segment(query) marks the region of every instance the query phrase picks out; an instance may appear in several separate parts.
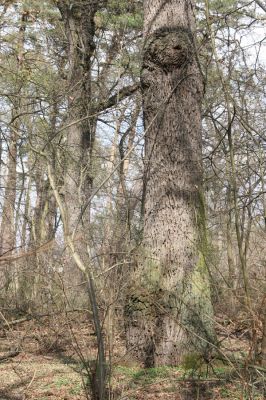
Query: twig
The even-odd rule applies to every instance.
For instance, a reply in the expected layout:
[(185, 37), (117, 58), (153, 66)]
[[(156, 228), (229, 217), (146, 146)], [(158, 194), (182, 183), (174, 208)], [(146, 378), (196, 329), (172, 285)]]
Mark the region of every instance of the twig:
[(30, 382), (26, 388), (26, 389), (30, 389), (29, 388), (33, 382), (35, 378), (36, 374), (36, 370), (35, 370), (32, 378)]
[(11, 351), (7, 353), (4, 355), (0, 356), (0, 362), (3, 361), (4, 361), (10, 358), (16, 357), (20, 352), (21, 351), (16, 350), (15, 351)]
[(262, 10), (266, 12), (266, 5), (265, 5), (261, 2), (263, 1), (257, 0), (254, 1), (258, 4), (256, 5), (260, 5), (259, 6)]

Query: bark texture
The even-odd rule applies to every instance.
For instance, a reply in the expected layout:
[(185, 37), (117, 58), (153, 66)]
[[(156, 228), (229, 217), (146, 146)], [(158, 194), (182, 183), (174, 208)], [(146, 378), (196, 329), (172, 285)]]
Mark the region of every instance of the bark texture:
[(128, 318), (127, 331), (128, 346), (147, 366), (176, 364), (192, 353), (207, 355), (209, 343), (213, 341), (213, 334), (211, 324), (212, 310), (205, 258), (207, 247), (205, 224), (204, 201), (202, 191), (201, 111), (201, 105), (203, 93), (203, 84), (198, 64), (194, 42), (194, 24), (192, 2), (184, 0), (144, 0), (144, 36), (143, 65), (141, 77), (143, 96), (144, 123), (147, 131), (145, 142), (145, 173), (144, 182), (145, 198), (143, 252), (137, 274), (134, 278), (138, 284), (132, 285), (126, 312)]
[[(64, 22), (68, 48), (68, 62), (69, 66), (68, 73), (68, 106), (69, 114), (68, 119), (70, 126), (67, 133), (66, 154), (66, 164), (64, 184), (64, 191), (65, 207), (67, 212), (68, 234), (72, 235), (76, 231), (74, 241), (76, 249), (85, 264), (87, 257), (87, 241), (89, 229), (90, 211), (89, 206), (80, 220), (81, 211), (86, 201), (90, 197), (93, 179), (92, 168), (92, 154), (95, 135), (96, 123), (95, 118), (84, 118), (92, 114), (91, 85), (91, 73), (92, 57), (95, 49), (94, 38), (95, 31), (94, 16), (99, 6), (99, 2), (92, 0), (83, 0), (73, 2), (59, 1), (58, 5)], [(72, 287), (69, 293), (73, 299), (80, 296), (81, 289), (79, 285), (83, 279), (71, 260), (71, 254), (68, 252), (65, 270), (65, 283), (68, 288)], [(73, 122), (83, 119), (81, 122), (73, 123)]]

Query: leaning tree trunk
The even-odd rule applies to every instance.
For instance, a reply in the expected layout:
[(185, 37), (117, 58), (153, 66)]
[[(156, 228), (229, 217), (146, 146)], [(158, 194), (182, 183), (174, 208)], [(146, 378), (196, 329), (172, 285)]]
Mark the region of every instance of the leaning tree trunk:
[(194, 20), (191, 2), (184, 0), (144, 0), (144, 44), (141, 83), (143, 94), (144, 123), (146, 131), (145, 138), (145, 173), (144, 177), (145, 197), (143, 252), (136, 273), (139, 277), (133, 276), (138, 285), (132, 283), (131, 291), (126, 309), (128, 346), (146, 366), (163, 365), (173, 365), (186, 360), (187, 356), (197, 359), (201, 354), (205, 355), (214, 339), (212, 327), (212, 310), (209, 285), (205, 259), (207, 247), (202, 179), (201, 120), (201, 105), (203, 93), (203, 83), (197, 59), (194, 38)]

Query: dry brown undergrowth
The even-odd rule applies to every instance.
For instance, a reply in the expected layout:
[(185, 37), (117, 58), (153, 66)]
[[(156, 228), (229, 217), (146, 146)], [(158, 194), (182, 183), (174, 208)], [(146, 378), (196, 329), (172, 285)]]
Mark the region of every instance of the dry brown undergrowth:
[[(82, 363), (78, 353), (82, 353), (85, 359), (92, 359), (96, 357), (95, 338), (88, 317), (84, 314), (79, 313), (63, 317), (49, 318), (28, 321), (9, 327), (2, 328), (0, 342), (0, 356), (15, 348), (21, 351), (18, 355), (0, 363), (0, 400), (81, 400), (86, 399), (83, 388), (84, 378), (82, 383), (81, 368)], [(115, 344), (113, 377), (112, 378), (113, 400), (143, 400), (147, 399), (186, 400), (202, 399), (207, 400), (221, 400), (225, 399), (236, 400), (264, 400), (262, 385), (260, 392), (256, 390), (252, 393), (239, 378), (230, 367), (221, 364), (214, 366), (217, 375), (212, 373), (207, 376), (205, 367), (193, 374), (181, 368), (169, 368), (163, 367), (155, 369), (145, 370), (141, 368), (126, 355), (122, 341), (117, 339)], [(244, 338), (229, 337), (223, 341), (224, 348), (238, 350), (239, 354), (247, 351), (247, 343)], [(246, 383), (252, 387), (251, 381)], [(247, 392), (251, 393), (248, 398)], [(201, 375), (199, 380), (199, 371)]]

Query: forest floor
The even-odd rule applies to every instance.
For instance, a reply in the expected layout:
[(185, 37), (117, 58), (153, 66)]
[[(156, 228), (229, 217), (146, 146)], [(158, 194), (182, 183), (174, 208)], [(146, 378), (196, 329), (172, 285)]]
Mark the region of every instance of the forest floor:
[[(95, 338), (91, 325), (86, 316), (80, 314), (63, 317), (41, 318), (7, 325), (7, 321), (0, 331), (0, 400), (81, 400), (86, 399), (84, 388), (87, 382), (86, 371), (87, 360), (95, 359), (96, 355)], [(244, 367), (240, 362), (237, 367), (233, 364), (214, 361), (209, 366), (199, 365), (191, 370), (188, 366), (176, 367), (164, 367), (148, 369), (141, 368), (126, 352), (121, 338), (117, 337), (114, 343), (112, 359), (112, 372), (110, 380), (112, 391), (111, 400), (143, 400), (148, 399), (195, 400), (199, 399), (262, 400), (266, 398), (266, 380), (263, 370), (252, 369)], [(228, 337), (223, 342), (224, 352), (229, 351), (235, 355), (244, 356), (248, 349), (248, 341), (243, 337)]]

